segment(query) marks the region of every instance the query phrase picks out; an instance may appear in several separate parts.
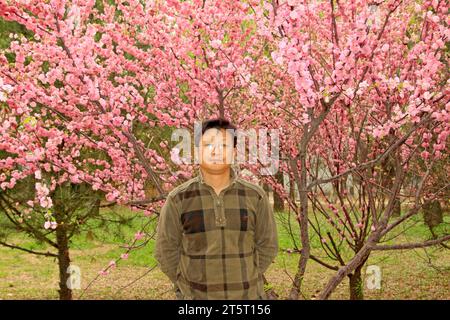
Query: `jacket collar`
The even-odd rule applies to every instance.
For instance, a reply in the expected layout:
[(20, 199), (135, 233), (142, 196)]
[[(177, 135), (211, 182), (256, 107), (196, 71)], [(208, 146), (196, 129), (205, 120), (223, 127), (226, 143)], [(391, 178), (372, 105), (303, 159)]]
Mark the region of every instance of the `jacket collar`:
[[(239, 175), (238, 174), (237, 168), (236, 168), (232, 165), (231, 164), (230, 171), (230, 186), (236, 183), (237, 180)], [(201, 169), (199, 167), (198, 172), (198, 180), (201, 184), (206, 185), (207, 185), (204, 179)]]

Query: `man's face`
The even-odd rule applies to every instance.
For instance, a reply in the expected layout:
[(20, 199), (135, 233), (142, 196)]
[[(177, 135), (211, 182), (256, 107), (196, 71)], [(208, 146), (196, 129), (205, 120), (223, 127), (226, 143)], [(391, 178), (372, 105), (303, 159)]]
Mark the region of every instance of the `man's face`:
[(225, 129), (218, 129), (212, 128), (205, 131), (200, 141), (199, 152), (200, 166), (212, 170), (220, 170), (230, 166), (235, 155), (235, 149), (233, 143), (233, 135)]

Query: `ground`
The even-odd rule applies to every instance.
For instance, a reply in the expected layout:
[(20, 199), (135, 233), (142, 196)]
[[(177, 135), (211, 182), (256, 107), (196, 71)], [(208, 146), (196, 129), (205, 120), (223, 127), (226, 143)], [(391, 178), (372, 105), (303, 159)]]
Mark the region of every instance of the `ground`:
[[(99, 276), (83, 294), (83, 290), (111, 260), (117, 259), (124, 250), (121, 246), (132, 236), (137, 225), (122, 229), (119, 237), (117, 230), (109, 230), (107, 236), (81, 234), (74, 239), (70, 253), (73, 264), (81, 268), (81, 290), (74, 290), (74, 299), (175, 299), (171, 284), (166, 276), (157, 268), (149, 272), (149, 268), (155, 264), (152, 254), (154, 242), (150, 241), (144, 248), (132, 252), (127, 260), (120, 261), (115, 269), (107, 276)], [(373, 252), (366, 265), (376, 265), (380, 267), (382, 281), (380, 290), (371, 290), (364, 286), (364, 295), (366, 299), (448, 299), (450, 295), (450, 250), (438, 247), (424, 249), (387, 251), (379, 251)], [(34, 255), (0, 246), (0, 299), (58, 299), (58, 267), (55, 259)], [(265, 275), (282, 300), (288, 296), (291, 280), (294, 276), (299, 255), (286, 253), (283, 249), (292, 248), (292, 242), (281, 222), (279, 224), (280, 253)], [(309, 261), (302, 291), (306, 299), (314, 299), (316, 294), (323, 289), (327, 281), (336, 272), (327, 269), (313, 261)], [(429, 233), (418, 217), (405, 234), (396, 238), (394, 243), (416, 242), (430, 237)], [(21, 235), (11, 235), (9, 240), (33, 250), (46, 250), (47, 247)], [(348, 299), (348, 281), (346, 278), (332, 295), (330, 299)], [(317, 239), (312, 238), (313, 253), (320, 256)], [(447, 228), (449, 219), (447, 215), (443, 228)], [(331, 264), (332, 260), (323, 258)], [(362, 277), (366, 278), (364, 268)]]

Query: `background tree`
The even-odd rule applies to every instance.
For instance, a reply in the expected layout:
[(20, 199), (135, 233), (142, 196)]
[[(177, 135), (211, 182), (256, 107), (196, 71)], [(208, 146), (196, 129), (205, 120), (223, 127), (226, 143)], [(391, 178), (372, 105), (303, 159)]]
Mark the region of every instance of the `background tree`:
[[(325, 263), (311, 252), (310, 239), (316, 232), (310, 214), (312, 208), (326, 217), (330, 209), (338, 224), (329, 226), (331, 235), (351, 249), (352, 254), (346, 258), (319, 297), (327, 298), (342, 279), (359, 272), (371, 251), (383, 248), (379, 243), (389, 232), (419, 211), (424, 197), (435, 199), (448, 192), (448, 184), (432, 189), (435, 165), (445, 171), (449, 129), (448, 124), (448, 4), (444, 1), (346, 1), (184, 1), (74, 1), (61, 0), (39, 1), (4, 1), (0, 2), (0, 16), (26, 28), (30, 36), (14, 36), (8, 48), (0, 55), (1, 98), (0, 189), (12, 190), (22, 181), (39, 173), (49, 178), (34, 185), (33, 204), (49, 210), (53, 205), (52, 192), (65, 183), (84, 184), (105, 194), (106, 202), (143, 208), (148, 216), (157, 211), (167, 191), (193, 174), (193, 165), (176, 165), (171, 162), (168, 138), (171, 129), (182, 127), (193, 129), (194, 121), (218, 115), (229, 117), (243, 129), (282, 129), (280, 170), (295, 182), (299, 195), (299, 206), (294, 191), (290, 196), (275, 177), (261, 175), (262, 163), (243, 165), (272, 187), (296, 215), (300, 230), (301, 255), (289, 298), (298, 299), (309, 258)], [(323, 198), (328, 209), (318, 211), (321, 186), (332, 183), (333, 198)], [(392, 221), (393, 208), (408, 197), (415, 198), (408, 210)], [(349, 186), (355, 189), (358, 207), (350, 208), (355, 200), (348, 197)], [(432, 240), (435, 245), (446, 240), (447, 234)], [(156, 190), (150, 198), (145, 191), (150, 187)], [(415, 182), (414, 188), (404, 179), (410, 176)], [(316, 173), (319, 166), (325, 174)], [(349, 175), (355, 183), (350, 186)]]
[[(309, 206), (311, 199), (317, 204), (318, 194), (313, 191), (322, 184), (331, 183), (341, 211), (328, 199), (329, 205), (341, 225), (336, 227), (344, 241), (347, 231), (349, 238), (344, 243), (354, 248), (355, 255), (347, 262), (339, 261), (342, 266), (321, 293), (319, 298), (327, 298), (345, 276), (349, 276), (353, 283), (360, 283), (358, 274), (373, 247), (391, 230), (418, 212), (423, 199), (432, 190), (425, 187), (434, 179), (429, 175), (435, 163), (448, 167), (445, 144), (448, 137), (448, 50), (445, 44), (448, 40), (448, 4), (442, 1), (426, 1), (421, 4), (414, 1), (345, 2), (329, 1), (310, 2), (293, 0), (289, 1), (273, 1), (257, 9), (258, 32), (272, 40), (271, 57), (280, 70), (268, 67), (260, 71), (258, 94), (254, 95), (260, 106), (268, 104), (270, 112), (277, 119), (270, 121), (290, 133), (283, 139), (284, 164), (279, 165), (297, 184), (300, 197), (300, 207), (291, 199), (290, 204), (297, 215), (300, 227), (301, 254), (290, 297), (297, 300), (308, 261), (310, 257)], [(372, 215), (374, 223), (363, 237), (364, 241), (358, 245), (350, 241), (359, 231), (354, 226), (369, 222), (352, 216), (347, 203), (343, 205), (342, 197), (347, 198), (348, 191), (346, 186), (349, 174), (362, 188), (358, 188), (359, 197), (368, 207), (353, 208), (360, 218)], [(418, 157), (427, 158), (425, 170), (416, 176), (417, 185), (413, 193), (399, 195), (406, 174), (410, 173)], [(387, 225), (401, 196), (410, 198), (414, 204), (399, 220)], [(319, 164), (326, 165), (325, 177), (312, 174), (314, 166)], [(374, 181), (372, 174), (378, 177), (377, 193), (368, 194)], [(422, 135), (438, 135), (422, 146)], [(436, 242), (448, 241), (448, 233)], [(440, 186), (448, 193), (448, 183)], [(272, 97), (267, 97), (266, 92), (274, 93)], [(377, 169), (378, 165), (384, 165), (384, 170)], [(379, 206), (374, 206), (375, 196)], [(386, 174), (387, 164), (391, 167)], [(352, 280), (353, 271), (357, 278)]]

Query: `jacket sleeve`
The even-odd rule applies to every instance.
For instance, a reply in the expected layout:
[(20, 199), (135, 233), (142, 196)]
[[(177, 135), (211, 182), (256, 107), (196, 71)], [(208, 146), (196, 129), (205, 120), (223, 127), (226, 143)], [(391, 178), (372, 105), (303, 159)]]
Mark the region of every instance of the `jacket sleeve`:
[(259, 262), (259, 271), (262, 275), (267, 269), (277, 255), (278, 251), (278, 237), (276, 224), (272, 207), (270, 203), (267, 195), (265, 191), (263, 196), (260, 200), (256, 219), (255, 244)]
[(176, 275), (179, 262), (181, 241), (182, 237), (182, 229), (179, 217), (179, 209), (170, 194), (169, 195), (161, 210), (158, 222), (155, 248), (154, 255), (162, 272), (165, 273), (174, 284), (176, 283)]

